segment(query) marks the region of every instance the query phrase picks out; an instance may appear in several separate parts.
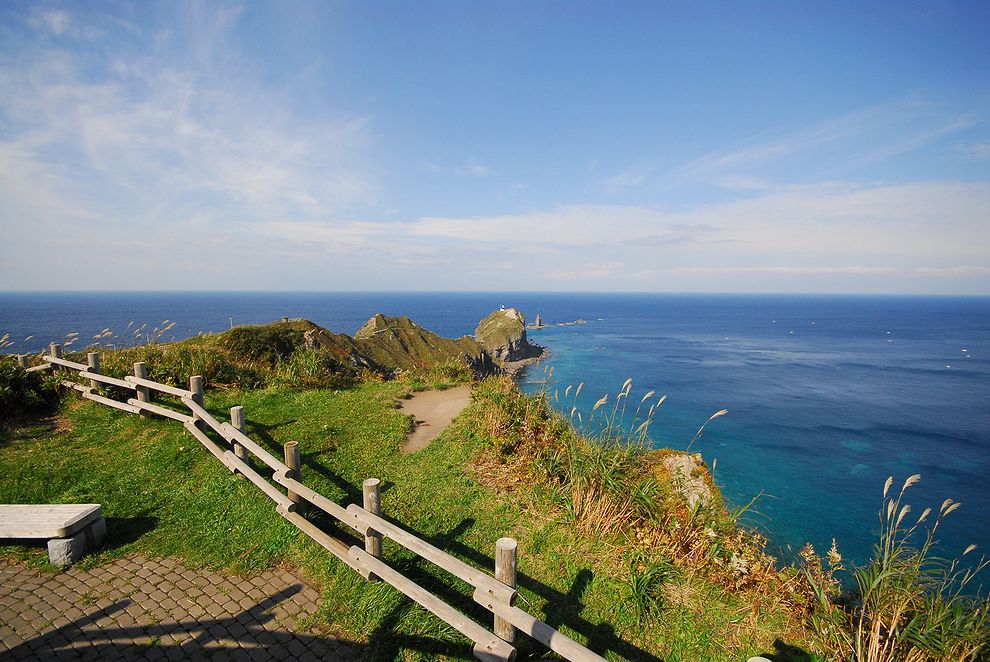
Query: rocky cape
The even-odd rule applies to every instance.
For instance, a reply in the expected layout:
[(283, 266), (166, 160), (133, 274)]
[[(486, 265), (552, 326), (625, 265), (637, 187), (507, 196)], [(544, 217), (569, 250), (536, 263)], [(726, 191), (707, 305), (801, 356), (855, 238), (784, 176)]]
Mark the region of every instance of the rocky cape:
[(264, 347), (280, 356), (286, 356), (298, 347), (324, 350), (334, 358), (342, 372), (358, 373), (364, 371), (388, 376), (410, 371), (425, 370), (448, 362), (460, 362), (471, 368), (477, 376), (514, 372), (524, 365), (547, 355), (543, 348), (529, 343), (526, 334), (524, 317), (518, 310), (510, 308), (495, 311), (479, 323), (474, 337), (466, 336), (454, 339), (444, 338), (426, 329), (404, 316), (392, 317), (376, 314), (352, 337), (342, 333), (336, 333), (305, 319), (286, 319), (266, 325), (238, 327), (224, 334), (228, 342), (246, 347)]
[(503, 308), (490, 314), (479, 323), (475, 333), (475, 339), (494, 359), (510, 370), (547, 356), (547, 350), (540, 346), (532, 344), (528, 341), (524, 314), (514, 308)]

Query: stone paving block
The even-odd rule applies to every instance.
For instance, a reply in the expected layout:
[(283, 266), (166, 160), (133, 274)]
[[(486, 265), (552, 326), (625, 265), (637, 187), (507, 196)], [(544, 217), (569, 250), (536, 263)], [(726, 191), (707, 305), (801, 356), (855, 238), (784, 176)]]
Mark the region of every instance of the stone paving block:
[(73, 603), (72, 605), (66, 608), (63, 612), (63, 616), (70, 621), (74, 621), (82, 617), (84, 614), (83, 610), (78, 607)]

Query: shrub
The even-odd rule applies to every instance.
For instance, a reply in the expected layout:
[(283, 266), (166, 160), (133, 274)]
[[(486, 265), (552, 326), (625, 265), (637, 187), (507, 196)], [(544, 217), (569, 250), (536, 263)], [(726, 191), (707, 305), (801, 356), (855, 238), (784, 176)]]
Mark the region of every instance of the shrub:
[(133, 363), (138, 362), (146, 363), (149, 379), (174, 386), (185, 387), (191, 375), (202, 375), (208, 385), (250, 388), (266, 385), (265, 373), (268, 369), (268, 365), (257, 361), (244, 360), (216, 342), (208, 342), (198, 339), (192, 339), (183, 342), (159, 345), (151, 344), (120, 350), (104, 352), (101, 358), (101, 369), (105, 374), (119, 378), (133, 373)]
[(52, 409), (57, 404), (59, 397), (53, 380), (50, 375), (43, 376), (37, 372), (29, 373), (11, 360), (3, 358), (0, 362), (0, 421), (6, 422), (23, 416), (44, 412)]
[(284, 386), (296, 388), (340, 388), (352, 386), (355, 381), (354, 370), (341, 364), (330, 351), (318, 349), (310, 349), (299, 347), (286, 358), (279, 360), (271, 379), (272, 385)]
[(280, 360), (288, 358), (297, 348), (303, 345), (304, 339), (303, 332), (289, 327), (270, 325), (264, 326), (243, 326), (232, 329), (222, 335), (222, 343), (235, 354), (244, 357), (265, 362), (273, 366)]

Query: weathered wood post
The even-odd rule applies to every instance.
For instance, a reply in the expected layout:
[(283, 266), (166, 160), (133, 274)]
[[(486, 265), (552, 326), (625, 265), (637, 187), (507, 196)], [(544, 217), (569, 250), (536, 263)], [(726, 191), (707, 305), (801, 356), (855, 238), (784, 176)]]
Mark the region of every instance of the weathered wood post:
[[(381, 508), (380, 485), (381, 481), (377, 478), (370, 478), (363, 481), (363, 506), (365, 510), (375, 515), (381, 516)], [(373, 556), (380, 559), (382, 556), (382, 534), (374, 530), (369, 528), (365, 536), (365, 550)]]
[[(246, 433), (246, 421), (243, 406), (235, 406), (230, 408), (230, 412), (231, 426), (242, 432)], [(248, 460), (248, 452), (243, 446), (235, 441), (233, 444), (233, 450), (236, 457), (244, 461)]]
[[(192, 393), (192, 400), (201, 407), (205, 407), (204, 388), (204, 382), (203, 377), (198, 375), (189, 377), (189, 389)], [(205, 424), (200, 420), (196, 420), (195, 426), (201, 429), (205, 429)]]
[[(148, 387), (140, 386), (136, 386), (137, 401), (151, 403), (151, 392)], [(133, 365), (133, 372), (135, 377), (142, 379), (147, 379), (147, 370), (145, 362), (135, 362)], [(150, 412), (143, 410), (139, 413), (142, 417), (151, 418)]]
[[(301, 482), (301, 456), (297, 441), (289, 441), (284, 444), (284, 454), (285, 464), (288, 466), (292, 473), (290, 477)], [(303, 498), (291, 490), (288, 490), (287, 496), (296, 506), (296, 512), (302, 513), (305, 507), (305, 502)]]
[[(54, 358), (62, 358), (62, 345), (55, 343), (51, 343), (49, 347), (50, 356)], [(51, 374), (58, 374), (58, 364), (51, 364)]]
[[(100, 373), (100, 353), (96, 352), (88, 352), (87, 357), (88, 371), (98, 374)], [(100, 385), (98, 381), (90, 379), (90, 387), (95, 390), (99, 388)]]
[[(515, 588), (517, 583), (517, 541), (511, 538), (503, 537), (496, 540), (495, 573), (495, 579), (502, 583)], [(493, 633), (510, 644), (514, 641), (516, 629), (512, 624), (495, 615)]]
[(30, 366), (30, 359), (29, 355), (24, 354), (17, 356), (17, 363), (21, 368), (26, 369)]

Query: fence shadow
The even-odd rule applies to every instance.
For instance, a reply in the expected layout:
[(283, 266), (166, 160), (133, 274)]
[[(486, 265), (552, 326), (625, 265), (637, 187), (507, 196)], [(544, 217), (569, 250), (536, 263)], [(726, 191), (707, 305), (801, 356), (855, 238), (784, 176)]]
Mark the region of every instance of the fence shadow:
[[(589, 568), (579, 570), (567, 592), (563, 592), (521, 572), (517, 576), (517, 586), (538, 596), (545, 601), (542, 620), (555, 629), (565, 626), (586, 640), (586, 647), (603, 656), (610, 652), (628, 660), (663, 662), (662, 658), (657, 657), (621, 638), (612, 625), (605, 623), (592, 623), (581, 616), (584, 609), (583, 596), (594, 575)], [(390, 564), (406, 576), (478, 622), (489, 627), (493, 617), (491, 613), (437, 574), (429, 571), (434, 566), (418, 556), (398, 560), (390, 559)], [(393, 659), (404, 648), (432, 651), (439, 645), (451, 647), (450, 655), (457, 654), (473, 660), (470, 646), (459, 647), (436, 640), (409, 636), (395, 630), (402, 616), (411, 606), (411, 602), (404, 601), (381, 621), (371, 638), (373, 649), (388, 654), (385, 659)], [(461, 539), (477, 522), (472, 518), (466, 518), (448, 531), (429, 536), (404, 523), (404, 528), (433, 545), (475, 566), (490, 572), (494, 567), (494, 558), (463, 543)], [(520, 635), (515, 641), (520, 659), (534, 659), (544, 656), (549, 649), (533, 639)]]
[(266, 628), (274, 618), (271, 609), (303, 590), (298, 583), (263, 599), (237, 613), (187, 620), (157, 620), (149, 615), (145, 624), (129, 616), (135, 604), (131, 599), (122, 599), (104, 608), (91, 607), (84, 615), (63, 626), (46, 631), (9, 649), (6, 654), (11, 660), (95, 659), (135, 660), (168, 659), (280, 660), (289, 659), (364, 659), (368, 646), (335, 638)]

